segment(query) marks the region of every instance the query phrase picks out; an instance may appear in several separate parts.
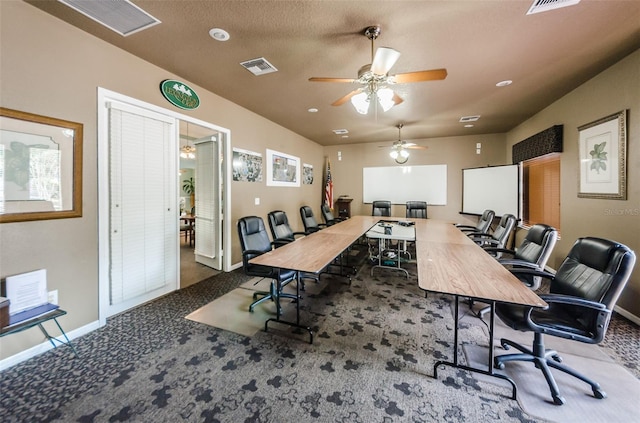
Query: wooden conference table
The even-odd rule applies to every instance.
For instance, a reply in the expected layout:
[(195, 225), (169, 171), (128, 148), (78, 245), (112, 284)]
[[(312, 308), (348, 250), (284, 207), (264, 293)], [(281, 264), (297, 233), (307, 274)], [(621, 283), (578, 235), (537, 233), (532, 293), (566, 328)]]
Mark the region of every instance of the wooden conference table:
[[(371, 228), (381, 220), (415, 221), (416, 257), (419, 287), (424, 291), (453, 295), (455, 300), (454, 358), (452, 362), (438, 361), (434, 366), (434, 377), (437, 377), (437, 367), (447, 365), (498, 377), (510, 382), (512, 386), (512, 399), (516, 396), (516, 384), (507, 376), (493, 372), (493, 353), (494, 303), (511, 303), (546, 308), (546, 303), (462, 232), (450, 223), (432, 219), (407, 219), (373, 216), (355, 216), (320, 231), (298, 239), (291, 243), (252, 259), (251, 263), (293, 270), (301, 272), (318, 274), (337, 257)], [(458, 325), (460, 297), (469, 298), (488, 303), (491, 308), (489, 330), (489, 357), (487, 370), (461, 365), (458, 361)], [(281, 322), (306, 329), (313, 336), (310, 329), (299, 324), (299, 309), (296, 322)]]

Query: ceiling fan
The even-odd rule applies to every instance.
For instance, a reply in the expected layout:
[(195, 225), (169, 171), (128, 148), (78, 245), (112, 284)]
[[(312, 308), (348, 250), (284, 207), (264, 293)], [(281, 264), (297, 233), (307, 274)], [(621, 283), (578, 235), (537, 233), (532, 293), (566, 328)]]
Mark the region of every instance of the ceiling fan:
[(377, 48), (374, 56), (374, 41), (381, 33), (381, 26), (370, 26), (365, 29), (364, 34), (371, 42), (371, 53), (372, 59), (371, 63), (360, 67), (357, 79), (341, 78), (313, 77), (308, 81), (317, 82), (359, 83), (363, 85), (332, 103), (333, 106), (339, 106), (350, 100), (358, 112), (367, 115), (372, 97), (376, 99), (385, 112), (404, 100), (388, 86), (396, 84), (446, 79), (447, 73), (446, 69), (427, 70), (388, 75), (388, 73), (400, 56), (400, 52), (392, 48), (384, 47)]
[[(401, 135), (401, 129), (405, 126), (401, 123), (395, 126), (398, 128), (398, 140), (394, 142), (391, 147), (390, 156), (399, 164), (403, 164), (408, 161), (409, 155), (408, 149), (427, 149), (427, 146), (421, 146), (414, 143), (402, 140)], [(379, 146), (382, 147), (389, 147), (387, 146)]]

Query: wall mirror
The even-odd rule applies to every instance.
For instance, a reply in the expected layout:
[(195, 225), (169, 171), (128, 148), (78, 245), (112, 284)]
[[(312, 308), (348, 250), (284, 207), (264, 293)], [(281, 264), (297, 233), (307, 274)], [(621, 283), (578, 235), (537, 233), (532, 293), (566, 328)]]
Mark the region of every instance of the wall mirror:
[(0, 107), (0, 223), (79, 217), (82, 217), (82, 156), (83, 124)]

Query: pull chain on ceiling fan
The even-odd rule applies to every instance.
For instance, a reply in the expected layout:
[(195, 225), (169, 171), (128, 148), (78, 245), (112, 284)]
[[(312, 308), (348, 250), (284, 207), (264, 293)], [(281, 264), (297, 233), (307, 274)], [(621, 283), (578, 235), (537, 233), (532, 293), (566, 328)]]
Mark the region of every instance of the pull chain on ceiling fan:
[(380, 26), (370, 26), (365, 29), (364, 34), (371, 42), (371, 63), (363, 66), (358, 70), (358, 79), (316, 77), (308, 78), (313, 82), (345, 82), (358, 83), (363, 85), (332, 103), (333, 106), (339, 106), (350, 100), (358, 113), (367, 114), (373, 97), (375, 98), (385, 112), (404, 100), (388, 86), (399, 83), (406, 83), (445, 79), (447, 75), (446, 69), (427, 70), (391, 75), (387, 75), (400, 56), (400, 52), (392, 48), (384, 47), (378, 48), (374, 56), (374, 40), (378, 38), (381, 32)]

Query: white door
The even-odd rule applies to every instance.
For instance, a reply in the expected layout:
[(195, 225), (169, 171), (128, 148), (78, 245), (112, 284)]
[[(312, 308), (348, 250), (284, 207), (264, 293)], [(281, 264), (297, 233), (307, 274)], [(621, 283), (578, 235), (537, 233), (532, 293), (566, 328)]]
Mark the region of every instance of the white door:
[(223, 135), (219, 133), (193, 141), (196, 148), (196, 187), (195, 200), (196, 224), (195, 249), (196, 261), (218, 270), (222, 270), (222, 227), (223, 223), (222, 202), (222, 187), (221, 182), (223, 159), (220, 138)]
[(107, 317), (168, 293), (177, 288), (178, 272), (177, 247), (179, 233), (177, 228), (179, 212), (176, 208), (177, 188), (175, 182), (176, 169), (177, 119), (128, 104), (108, 101), (109, 185), (108, 189), (109, 215), (108, 229), (109, 233), (109, 284)]

